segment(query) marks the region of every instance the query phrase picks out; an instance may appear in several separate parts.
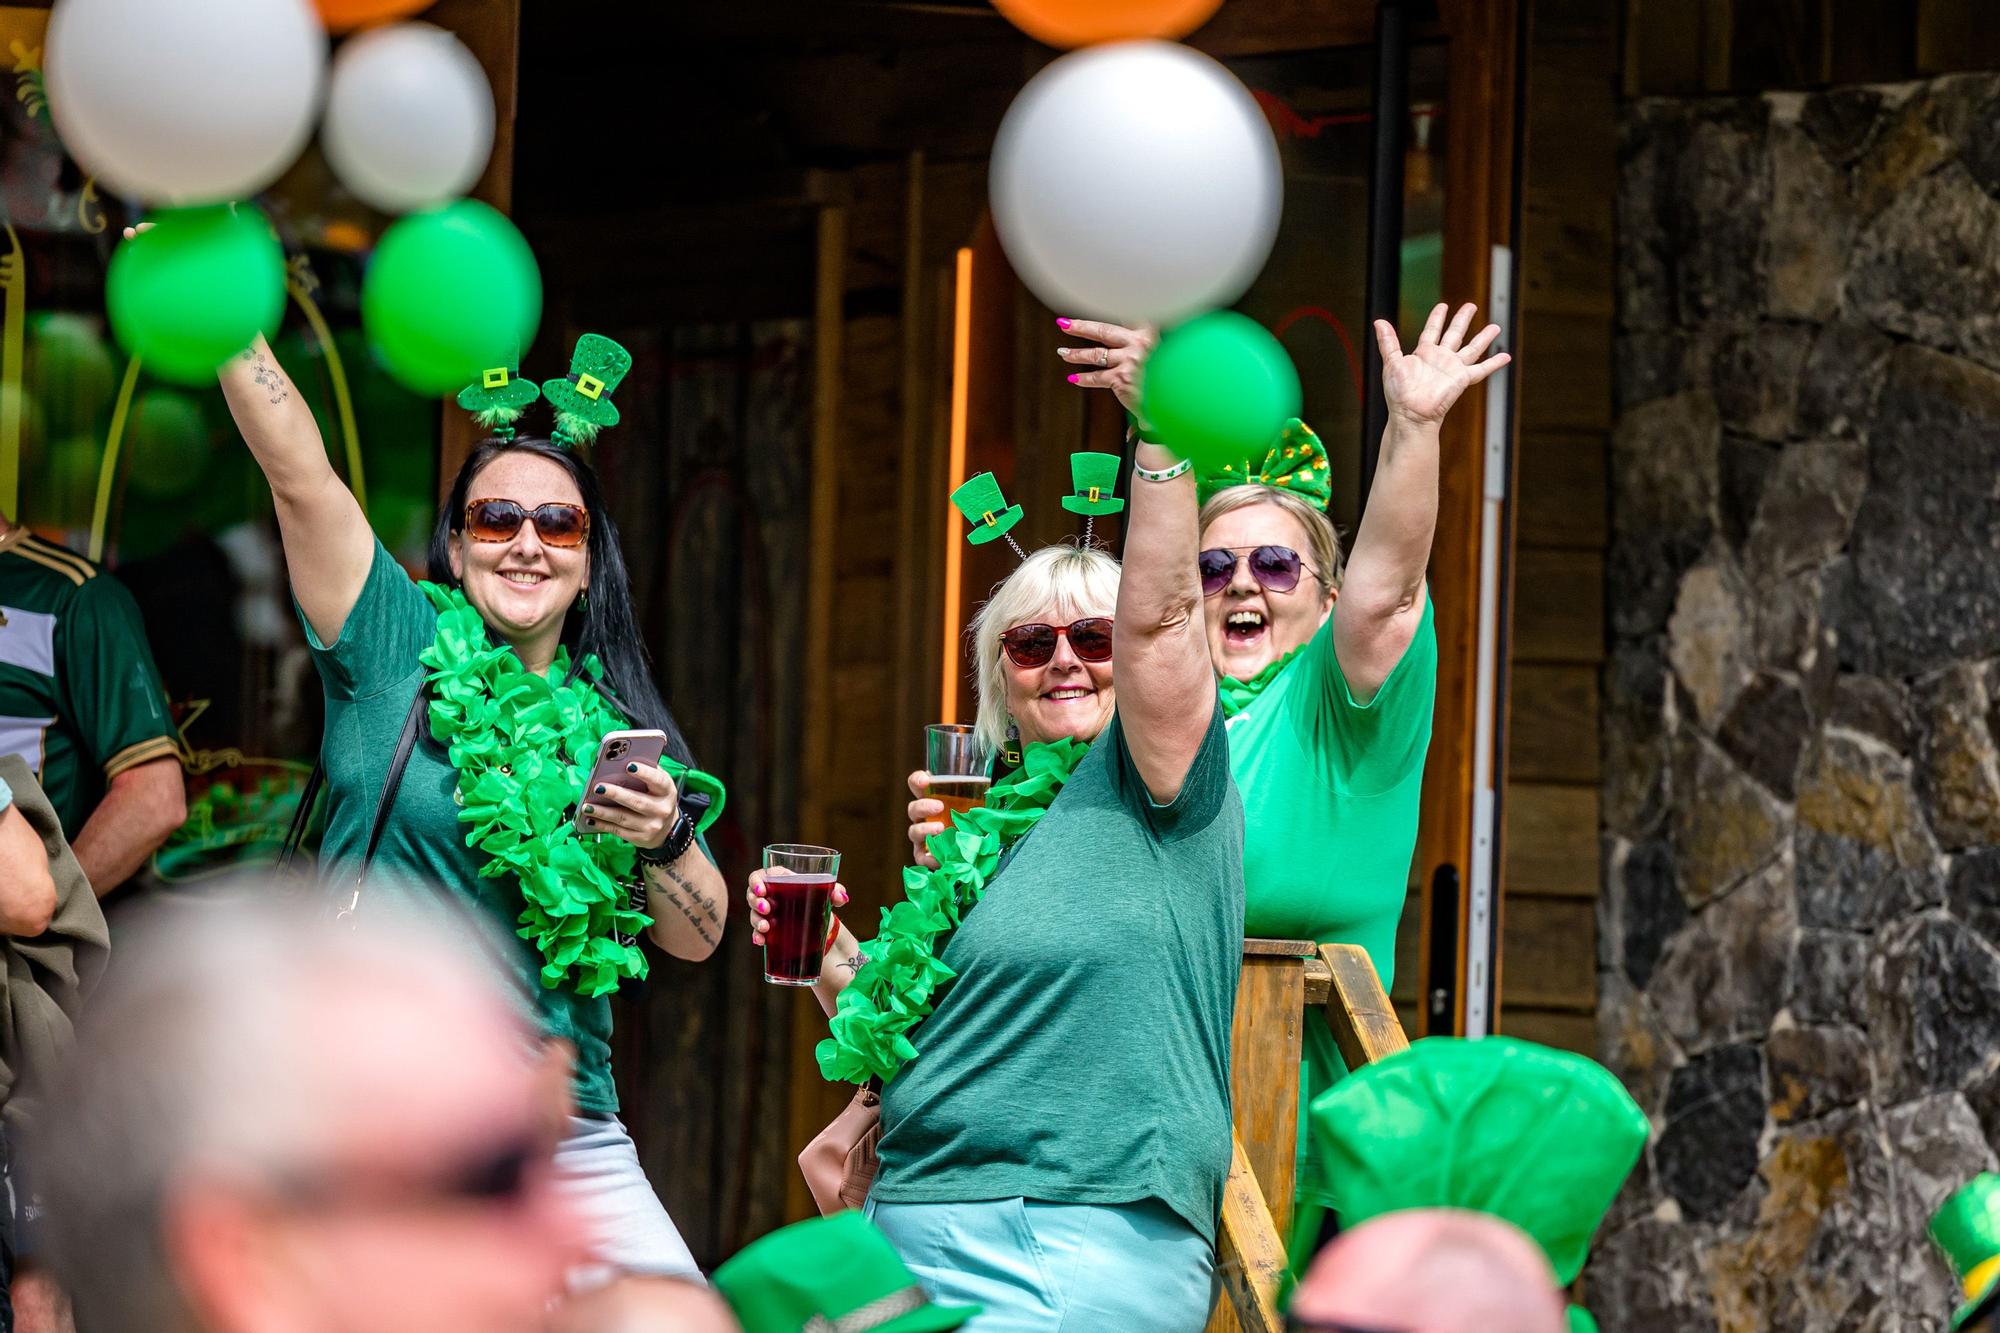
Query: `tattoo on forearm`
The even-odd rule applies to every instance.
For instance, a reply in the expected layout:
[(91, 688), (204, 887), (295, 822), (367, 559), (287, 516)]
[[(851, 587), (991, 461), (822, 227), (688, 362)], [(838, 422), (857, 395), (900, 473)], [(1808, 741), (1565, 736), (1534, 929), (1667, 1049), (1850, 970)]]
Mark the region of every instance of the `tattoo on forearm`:
[(289, 387), (280, 369), (261, 352), (252, 348), (242, 352), (243, 360), (254, 363), (253, 380), (268, 392), (270, 404), (276, 405), (289, 399)]
[[(677, 888), (660, 885), (662, 896), (676, 908), (704, 943), (712, 947), (720, 943), (719, 920), (715, 907), (695, 893), (688, 881), (670, 867), (660, 867)], [(684, 891), (693, 899), (693, 905), (676, 889)]]
[(855, 974), (859, 969), (870, 961), (865, 953), (857, 952), (847, 958), (840, 961), (837, 966)]

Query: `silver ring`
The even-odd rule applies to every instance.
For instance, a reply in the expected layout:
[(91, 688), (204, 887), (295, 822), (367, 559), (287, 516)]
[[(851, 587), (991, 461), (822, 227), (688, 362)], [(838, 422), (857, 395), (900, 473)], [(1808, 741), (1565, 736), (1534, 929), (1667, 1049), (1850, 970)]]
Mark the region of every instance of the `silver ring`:
[(1108, 348), (1100, 348), (1100, 368), (1108, 368), (1109, 353)]

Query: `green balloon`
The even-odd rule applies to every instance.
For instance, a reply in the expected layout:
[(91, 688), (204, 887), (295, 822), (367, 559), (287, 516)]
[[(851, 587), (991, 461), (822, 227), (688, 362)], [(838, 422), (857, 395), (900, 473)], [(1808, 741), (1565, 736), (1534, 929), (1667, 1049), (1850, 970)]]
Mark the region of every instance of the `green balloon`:
[(107, 274), (107, 304), (113, 330), (121, 345), (144, 362), (146, 370), (156, 377), (192, 385), (208, 384), (225, 361), (248, 346), (257, 334), (273, 332), (282, 318), (286, 296), (284, 253), (263, 211), (248, 203), (169, 210), (153, 217), (154, 226), (118, 247)]
[(153, 388), (140, 395), (133, 406), (124, 447), (129, 459), (128, 483), (134, 491), (148, 498), (163, 499), (182, 495), (199, 483), (211, 454), (210, 436), (200, 403), (191, 396), (174, 389)]
[(1221, 310), (1197, 318), (1166, 333), (1146, 364), (1140, 406), (1155, 438), (1205, 471), (1248, 456), (1269, 444), (1300, 411), (1301, 393), (1298, 376), (1286, 351), (1268, 331), (1246, 315)]
[(57, 437), (96, 433), (107, 417), (121, 371), (94, 319), (68, 312), (50, 312), (29, 317), (24, 379), (30, 393), (44, 406), (49, 433)]
[(413, 391), (433, 397), (459, 391), (493, 367), (517, 367), (539, 324), (543, 289), (536, 261), (523, 236), (505, 216), (481, 202), (462, 200), (442, 207), (406, 216), (387, 229), (369, 265), (362, 291), (362, 315), (369, 341), (388, 373)]

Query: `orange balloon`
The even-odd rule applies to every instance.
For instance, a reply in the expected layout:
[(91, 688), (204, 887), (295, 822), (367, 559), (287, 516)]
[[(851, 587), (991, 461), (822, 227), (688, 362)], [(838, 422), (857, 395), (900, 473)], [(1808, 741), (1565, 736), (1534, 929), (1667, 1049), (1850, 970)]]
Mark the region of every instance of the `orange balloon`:
[(316, 0), (317, 7), (324, 23), (329, 31), (337, 33), (408, 17), (430, 6), (435, 0)]
[(1221, 0), (992, 0), (997, 10), (1033, 38), (1055, 47), (1071, 48), (1112, 41), (1151, 38), (1176, 40), (1192, 32), (1210, 18), (1220, 6)]

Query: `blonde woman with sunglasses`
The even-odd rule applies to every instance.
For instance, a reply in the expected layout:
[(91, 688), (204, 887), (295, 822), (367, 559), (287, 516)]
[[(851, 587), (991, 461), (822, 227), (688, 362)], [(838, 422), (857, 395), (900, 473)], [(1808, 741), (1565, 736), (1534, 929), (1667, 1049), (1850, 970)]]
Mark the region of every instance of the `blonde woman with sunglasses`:
[[(1230, 1156), (1229, 1043), (1242, 940), (1242, 821), (1199, 611), (1194, 476), (1164, 448), (1143, 444), (1132, 483), (1124, 569), (1107, 553), (1066, 544), (1035, 552), (993, 592), (972, 623), (980, 733), (995, 746), (1011, 731), (1023, 750), (1021, 767), (989, 788), (986, 804), (933, 846), (948, 862), (933, 875), (911, 869), (902, 902), (865, 946), (842, 927), (816, 990), (834, 1018), (819, 1061), (831, 1078), (882, 1078), (880, 1172), (867, 1208), (938, 1302), (982, 1305), (967, 1333), (1038, 1333), (1058, 1329), (1199, 1333), (1211, 1309), (1215, 1227)], [(759, 934), (764, 910), (757, 876), (749, 892)]]

